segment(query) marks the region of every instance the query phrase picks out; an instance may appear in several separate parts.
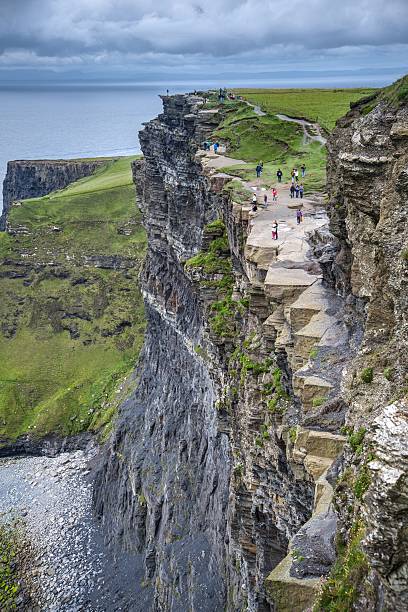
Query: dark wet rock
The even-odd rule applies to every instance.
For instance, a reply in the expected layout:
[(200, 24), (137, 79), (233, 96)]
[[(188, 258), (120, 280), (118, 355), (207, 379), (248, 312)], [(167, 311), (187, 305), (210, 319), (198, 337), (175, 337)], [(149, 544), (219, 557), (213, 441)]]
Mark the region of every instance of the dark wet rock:
[(86, 432), (80, 434), (71, 436), (59, 436), (55, 434), (38, 439), (28, 435), (19, 437), (13, 442), (0, 440), (0, 457), (25, 456), (23, 455), (34, 456), (45, 456), (54, 457), (63, 452), (71, 452), (77, 450), (85, 450), (94, 444), (94, 437), (92, 433)]
[(290, 574), (292, 577), (303, 578), (326, 576), (329, 572), (336, 558), (335, 543), (336, 526), (337, 520), (335, 513), (330, 509), (326, 514), (315, 516), (304, 525), (294, 537), (291, 544), (293, 562), (291, 567)]

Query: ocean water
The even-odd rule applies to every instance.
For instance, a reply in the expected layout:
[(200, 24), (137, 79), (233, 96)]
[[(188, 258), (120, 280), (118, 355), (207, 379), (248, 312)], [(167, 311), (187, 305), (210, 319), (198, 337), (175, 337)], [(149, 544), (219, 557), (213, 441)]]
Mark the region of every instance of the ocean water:
[(129, 155), (140, 152), (138, 134), (142, 124), (157, 115), (161, 110), (162, 106), (159, 94), (165, 93), (167, 86), (172, 93), (222, 87), (352, 87), (383, 86), (401, 75), (397, 72), (384, 75), (341, 75), (332, 76), (325, 74), (318, 78), (316, 74), (304, 76), (286, 74), (279, 79), (279, 73), (269, 76), (254, 75), (253, 79), (246, 78), (221, 80), (217, 79), (175, 83), (127, 84), (99, 84), (89, 85), (60, 83), (49, 85), (42, 84), (28, 85), (0, 83), (0, 211), (2, 207), (2, 185), (6, 170), (7, 161), (17, 159), (47, 159), (123, 155)]
[(0, 87), (0, 210), (2, 206), (2, 185), (6, 170), (7, 161), (18, 159), (48, 159), (122, 155), (129, 155), (140, 152), (138, 134), (143, 122), (148, 121), (161, 111), (162, 105), (158, 94), (165, 93), (161, 86), (86, 87), (81, 86), (39, 87), (23, 87)]

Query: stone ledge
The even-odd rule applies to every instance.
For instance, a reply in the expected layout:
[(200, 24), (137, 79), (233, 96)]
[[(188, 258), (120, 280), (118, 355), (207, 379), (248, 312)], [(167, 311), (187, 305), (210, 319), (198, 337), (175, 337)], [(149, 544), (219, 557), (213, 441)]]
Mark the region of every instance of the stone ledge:
[(303, 612), (311, 606), (316, 597), (321, 581), (319, 578), (312, 578), (300, 579), (290, 576), (290, 570), (292, 563), (292, 557), (289, 553), (274, 569), (265, 580), (265, 586), (267, 594), (274, 603), (278, 612)]

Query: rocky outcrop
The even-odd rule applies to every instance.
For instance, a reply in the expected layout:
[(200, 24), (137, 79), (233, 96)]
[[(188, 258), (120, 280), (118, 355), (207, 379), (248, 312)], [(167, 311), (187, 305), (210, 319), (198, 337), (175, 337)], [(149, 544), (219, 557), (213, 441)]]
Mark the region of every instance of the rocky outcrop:
[[(136, 393), (123, 405), (115, 432), (107, 448), (95, 484), (95, 507), (110, 541), (142, 554), (145, 578), (143, 587), (150, 590), (152, 610), (270, 610), (270, 606), (263, 580), (286, 556), (290, 540), (316, 511), (323, 520), (314, 522), (307, 534), (321, 551), (336, 520), (327, 516), (333, 490), (325, 476), (345, 441), (338, 433), (341, 421), (337, 404), (327, 411), (328, 421), (333, 413), (332, 433), (307, 430), (300, 427), (306, 413), (303, 405), (325, 392), (320, 404), (336, 395), (341, 358), (348, 339), (341, 322), (342, 301), (321, 285), (319, 263), (305, 250), (301, 258), (291, 263), (291, 244), (281, 253), (249, 241), (249, 210), (233, 202), (223, 189), (230, 177), (217, 171), (215, 160), (198, 147), (220, 121), (217, 110), (205, 110), (200, 96), (164, 97), (164, 113), (149, 123), (139, 135), (145, 160), (134, 162), (134, 173), (150, 247), (142, 276), (148, 323)], [(317, 378), (309, 354), (313, 346), (332, 366), (335, 376), (322, 368), (325, 380)], [(322, 563), (327, 573), (333, 554), (328, 560), (326, 550), (319, 565), (299, 568), (299, 575), (320, 576)], [(310, 230), (324, 226), (322, 214), (311, 215)], [(294, 371), (299, 372), (299, 392), (294, 390)], [(334, 317), (329, 305), (338, 307), (339, 318)], [(289, 429), (296, 430), (295, 444)], [(336, 339), (330, 331), (337, 328)]]
[(6, 176), (3, 183), (3, 211), (0, 220), (0, 231), (6, 228), (7, 213), (13, 201), (44, 196), (56, 190), (62, 189), (74, 181), (92, 174), (100, 167), (104, 166), (109, 160), (105, 159), (85, 160), (20, 160), (8, 162)]
[[(110, 542), (138, 553), (144, 574), (143, 591), (153, 610), (305, 610), (314, 605), (323, 610), (340, 596), (351, 609), (406, 608), (405, 510), (405, 450), (398, 466), (398, 449), (405, 449), (406, 402), (390, 400), (403, 392), (403, 377), (406, 370), (406, 238), (403, 227), (406, 216), (406, 110), (382, 102), (368, 113), (356, 105), (330, 138), (328, 174), (330, 227), (320, 201), (310, 202), (301, 229), (280, 220), (280, 230), (289, 232), (279, 246), (271, 244), (263, 223), (254, 221), (250, 207), (238, 203), (223, 189), (232, 177), (220, 172), (220, 159), (199, 147), (219, 122), (222, 111), (204, 109), (200, 96), (164, 97), (164, 113), (145, 127), (140, 136), (145, 159), (134, 163), (134, 173), (150, 246), (142, 278), (148, 319), (148, 328), (139, 373), (139, 387), (122, 407), (116, 431), (107, 446), (96, 481), (94, 505)], [(322, 586), (335, 561), (335, 576)], [(381, 515), (384, 505), (387, 524)]]
[[(406, 528), (408, 519), (407, 502), (406, 374), (408, 370), (408, 328), (407, 323), (408, 301), (408, 239), (406, 229), (408, 213), (408, 149), (407, 144), (408, 109), (402, 93), (390, 100), (385, 91), (374, 103), (357, 103), (348, 115), (339, 121), (328, 142), (328, 179), (330, 228), (336, 239), (330, 252), (325, 253), (325, 270), (347, 302), (349, 323), (362, 330), (356, 335), (360, 350), (342, 373), (342, 399), (348, 407), (345, 425), (349, 440), (335, 494), (336, 509), (340, 519), (337, 537), (342, 553), (337, 578), (323, 595), (335, 598), (341, 585), (341, 564), (350, 563), (349, 551), (353, 550), (355, 567), (348, 575), (350, 593), (354, 593), (349, 609), (380, 609), (405, 610), (408, 606), (407, 583)], [(356, 545), (356, 533), (360, 534)]]

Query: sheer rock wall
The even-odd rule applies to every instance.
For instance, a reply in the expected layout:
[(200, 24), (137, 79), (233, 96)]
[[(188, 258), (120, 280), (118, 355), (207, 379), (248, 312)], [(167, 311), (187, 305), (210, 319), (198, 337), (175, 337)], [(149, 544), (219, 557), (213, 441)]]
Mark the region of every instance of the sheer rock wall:
[[(142, 280), (149, 324), (140, 365), (140, 386), (122, 408), (116, 432), (108, 446), (96, 481), (95, 506), (109, 539), (139, 553), (145, 576), (144, 588), (136, 587), (156, 610), (209, 610), (226, 609), (270, 610), (264, 591), (264, 577), (286, 554), (288, 540), (311, 515), (313, 497), (311, 477), (297, 478), (286, 456), (286, 444), (277, 417), (271, 437), (258, 443), (267, 410), (261, 389), (272, 378), (267, 374), (243, 378), (230, 367), (238, 337), (248, 342), (248, 349), (260, 364), (265, 358), (281, 368), (284, 386), (290, 393), (290, 380), (284, 357), (278, 358), (274, 351), (273, 337), (264, 334), (263, 323), (268, 314), (266, 299), (250, 282), (244, 270), (242, 230), (236, 221), (232, 204), (222, 189), (228, 178), (206, 172), (197, 153), (200, 143), (212, 133), (219, 119), (214, 111), (201, 110), (202, 98), (191, 96), (164, 97), (164, 113), (147, 125), (140, 135), (145, 160), (134, 163), (134, 175), (150, 244)], [(233, 341), (219, 338), (208, 325), (218, 276), (204, 277), (184, 264), (212, 239), (205, 226), (219, 216), (227, 227), (236, 291), (243, 299), (246, 295), (252, 305), (236, 313), (233, 323), (236, 334)]]
[[(408, 109), (406, 103), (392, 104), (382, 99), (371, 111), (365, 103), (358, 104), (337, 125), (328, 142), (328, 179), (330, 228), (337, 241), (334, 258), (328, 268), (339, 292), (346, 296), (349, 307), (349, 319), (362, 325), (361, 343), (357, 356), (343, 372), (343, 397), (348, 407), (346, 426), (364, 436), (362, 447), (347, 450), (342, 469), (343, 477), (338, 486), (337, 507), (340, 520), (339, 534), (348, 542), (350, 531), (363, 513), (364, 533), (362, 548), (366, 556), (367, 568), (365, 577), (357, 587), (358, 597), (354, 608), (406, 610), (408, 605), (408, 568), (406, 527), (408, 520), (408, 442), (406, 434), (408, 411), (406, 380), (408, 369), (408, 239), (407, 230), (408, 208)], [(365, 479), (365, 485), (360, 493), (358, 487)]]

